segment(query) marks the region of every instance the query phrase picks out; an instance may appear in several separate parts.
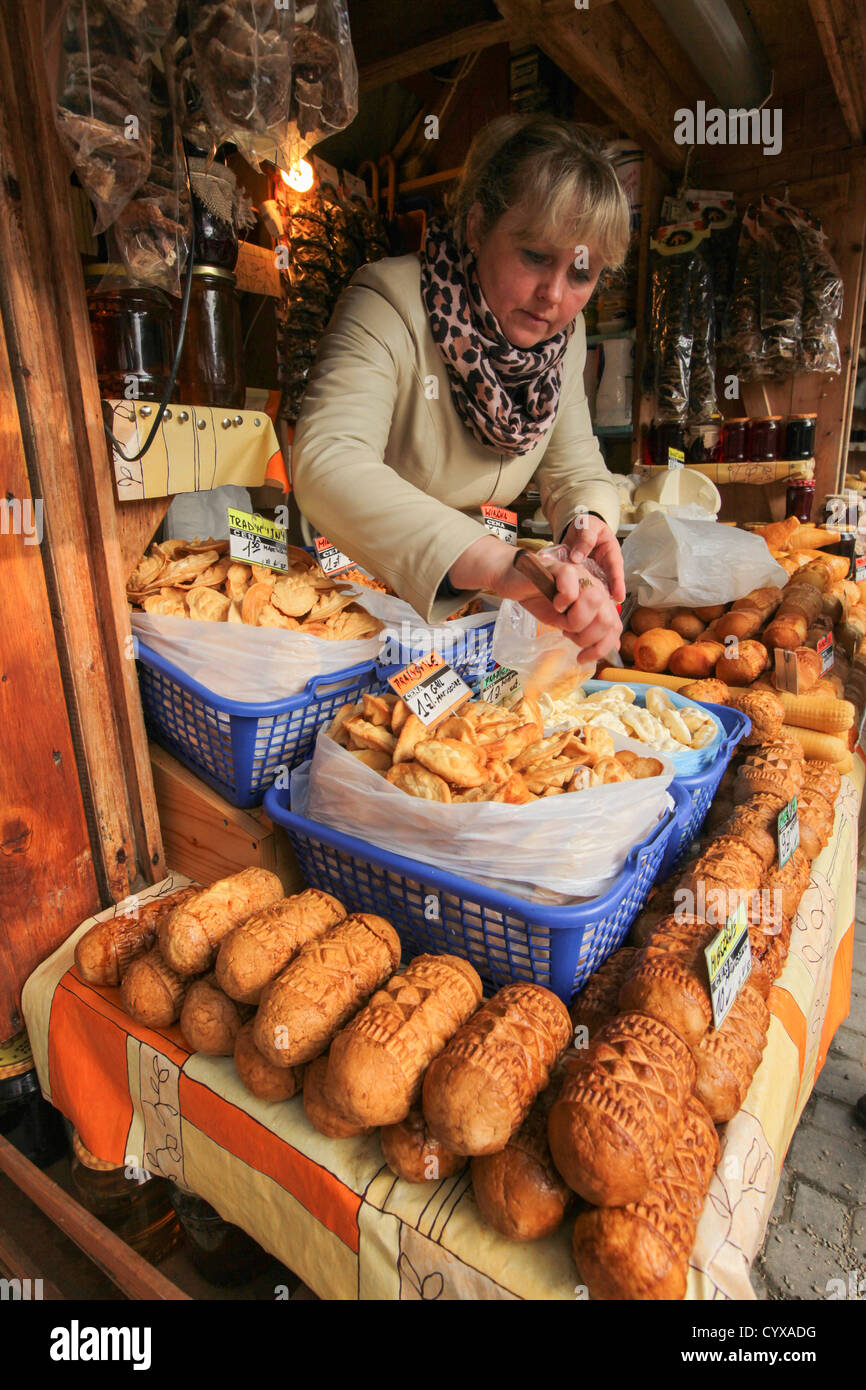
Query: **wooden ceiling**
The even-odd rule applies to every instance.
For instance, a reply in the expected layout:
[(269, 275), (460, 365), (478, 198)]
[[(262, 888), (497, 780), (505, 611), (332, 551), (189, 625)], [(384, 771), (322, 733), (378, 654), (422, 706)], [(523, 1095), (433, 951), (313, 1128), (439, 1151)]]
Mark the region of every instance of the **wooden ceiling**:
[[(534, 43), (565, 72), (577, 87), (670, 170), (683, 166), (683, 148), (673, 141), (674, 111), (702, 99), (713, 105), (716, 100), (651, 0), (589, 0), (588, 9), (576, 9), (574, 0), (436, 0), (348, 0), (362, 93), (423, 72), (463, 55), (500, 43)], [(860, 145), (866, 136), (866, 6), (846, 0), (749, 0), (749, 9), (774, 69), (774, 96), (779, 100), (813, 86), (829, 87), (851, 144)]]

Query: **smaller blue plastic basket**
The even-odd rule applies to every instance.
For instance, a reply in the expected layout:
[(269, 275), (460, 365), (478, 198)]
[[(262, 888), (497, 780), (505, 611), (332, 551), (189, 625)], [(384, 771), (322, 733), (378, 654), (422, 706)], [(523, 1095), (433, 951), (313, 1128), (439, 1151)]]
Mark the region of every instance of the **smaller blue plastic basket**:
[(731, 707), (706, 703), (705, 707), (721, 721), (726, 734), (715, 759), (710, 766), (694, 776), (676, 776), (674, 784), (689, 798), (689, 809), (679, 825), (679, 837), (675, 834), (670, 839), (659, 874), (659, 879), (664, 880), (678, 865), (699, 833), (720, 783), (737, 745), (751, 731), (751, 723), (747, 716)]
[(270, 788), (263, 803), (269, 817), (286, 829), (308, 884), (332, 893), (354, 911), (375, 913), (388, 919), (400, 934), (406, 960), (422, 952), (455, 954), (472, 962), (490, 991), (520, 980), (546, 985), (566, 1003), (621, 942), (644, 904), (659, 871), (670, 837), (677, 836), (689, 811), (689, 799), (674, 781), (668, 787), (675, 804), (644, 841), (632, 848), (614, 884), (600, 897), (578, 905), (548, 906), (531, 902), (390, 852), (290, 812), (290, 788)]
[(382, 690), (385, 686), (372, 660), (339, 672), (313, 677), (301, 692), (278, 701), (257, 704), (230, 700), (214, 693), (140, 641), (137, 645), (139, 683), (145, 720), (152, 738), (234, 805), (244, 808), (258, 805), (280, 771), (289, 772), (308, 757), (320, 726), (330, 721), (341, 705), (358, 700), (364, 692)]

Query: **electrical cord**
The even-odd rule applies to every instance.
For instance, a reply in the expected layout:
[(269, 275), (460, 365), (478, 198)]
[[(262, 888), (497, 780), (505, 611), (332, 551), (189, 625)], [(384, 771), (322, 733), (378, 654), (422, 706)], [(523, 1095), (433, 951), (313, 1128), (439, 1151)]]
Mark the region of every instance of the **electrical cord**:
[(132, 463), (141, 459), (149, 450), (161, 424), (175, 386), (184, 342), (191, 291), (194, 262), (194, 244), (195, 234), (190, 169), (186, 150), (181, 142), (185, 168), (191, 220), (191, 230), (177, 344), (167, 385), (151, 430), (142, 448), (135, 454), (128, 456), (105, 420), (104, 429), (113, 450), (123, 462)]

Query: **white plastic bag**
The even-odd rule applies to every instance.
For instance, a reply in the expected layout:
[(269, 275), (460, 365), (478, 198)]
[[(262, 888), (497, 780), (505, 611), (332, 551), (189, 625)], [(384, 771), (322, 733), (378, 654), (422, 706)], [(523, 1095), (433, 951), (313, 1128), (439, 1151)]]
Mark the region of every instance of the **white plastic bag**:
[(133, 635), (215, 694), (242, 702), (268, 703), (299, 693), (313, 676), (332, 673), (375, 660), (380, 642), (379, 635), (357, 641), (329, 641), (303, 633), (241, 624), (207, 622), (135, 611), (131, 616)]
[[(593, 898), (607, 890), (620, 872), (629, 850), (651, 832), (671, 803), (666, 791), (674, 773), (670, 761), (659, 754), (664, 770), (659, 777), (610, 784), (522, 805), (483, 802), (446, 804), (410, 797), (320, 731), (312, 760), (293, 772), (291, 782), (292, 811), (394, 853), (530, 900), (550, 902)], [(618, 740), (619, 745), (646, 754), (644, 746), (629, 740)]]
[(684, 521), (656, 511), (643, 519), (625, 541), (622, 548), (626, 585), (629, 592), (637, 592), (638, 603), (643, 606), (706, 606), (734, 601), (754, 589), (766, 586), (784, 587), (788, 577), (786, 571), (773, 560), (763, 539), (746, 531), (712, 522), (692, 520)]
[(448, 663), (458, 659), (462, 667), (468, 658), (471, 667), (474, 655), (478, 658), (478, 674), (482, 674), (488, 667), (486, 634), (473, 636), (477, 629), (488, 626), (494, 621), (496, 609), (492, 602), (488, 611), (434, 625), (428, 624), (405, 600), (358, 585), (341, 585), (345, 592), (352, 592), (357, 600), (371, 615), (385, 623), (385, 627), (379, 636), (380, 647), (378, 658), (383, 665), (404, 666), (435, 651)]

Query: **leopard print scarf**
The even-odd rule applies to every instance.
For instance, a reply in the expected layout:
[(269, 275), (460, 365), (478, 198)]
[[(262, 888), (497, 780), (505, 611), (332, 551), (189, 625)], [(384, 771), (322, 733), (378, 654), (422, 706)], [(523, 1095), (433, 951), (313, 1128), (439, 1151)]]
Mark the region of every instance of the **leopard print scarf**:
[(434, 339), (446, 363), (454, 405), (463, 422), (480, 442), (511, 456), (530, 452), (550, 429), (555, 419), (561, 383), (561, 362), (575, 323), (530, 350), (514, 346), (505, 336), (480, 287), (473, 252), (457, 244), (450, 219), (439, 216), (430, 221), (421, 255), (421, 291)]

